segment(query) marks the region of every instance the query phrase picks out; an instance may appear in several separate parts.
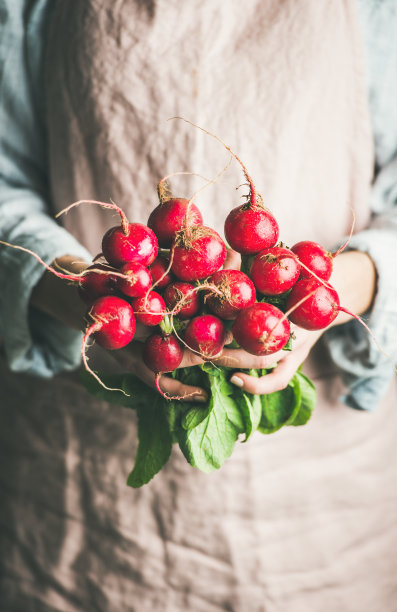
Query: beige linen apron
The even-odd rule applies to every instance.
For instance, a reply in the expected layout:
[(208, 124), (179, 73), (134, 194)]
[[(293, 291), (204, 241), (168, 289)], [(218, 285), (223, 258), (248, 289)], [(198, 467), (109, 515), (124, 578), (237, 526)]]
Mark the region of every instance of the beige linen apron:
[[(165, 469), (140, 491), (124, 486), (137, 447), (134, 413), (93, 400), (80, 387), (76, 376), (63, 376), (45, 383), (5, 372), (2, 378), (11, 399), (4, 412), (2, 433), (14, 462), (4, 477), (9, 548), (3, 563), (6, 610), (81, 612), (318, 612), (397, 611), (397, 397), (395, 384), (374, 414), (353, 411), (338, 402), (343, 386), (320, 346), (308, 367), (315, 378), (320, 400), (312, 419), (306, 427), (285, 429), (269, 437), (256, 434), (248, 444), (240, 444), (222, 469), (208, 476), (192, 469), (176, 447)], [(228, 1), (148, 1), (59, 0), (53, 18), (47, 56), (47, 90), (50, 174), (54, 211), (79, 198), (115, 199), (133, 220), (145, 221), (156, 201), (155, 186), (161, 176), (174, 171), (192, 171), (211, 178), (228, 162), (228, 155), (217, 142), (184, 123), (165, 119), (179, 114), (217, 133), (242, 157), (265, 200), (280, 221), (282, 239), (289, 244), (301, 239), (315, 239), (330, 247), (350, 229), (352, 205), (360, 230), (369, 220), (367, 197), (373, 163), (360, 37), (353, 0)], [(223, 217), (242, 200), (234, 188), (244, 180), (235, 164), (223, 178), (196, 198), (207, 223), (222, 231)], [(90, 205), (71, 212), (64, 223), (94, 254), (100, 250), (100, 236), (117, 218)], [(198, 178), (179, 177), (172, 182), (179, 195), (189, 195), (204, 183)]]

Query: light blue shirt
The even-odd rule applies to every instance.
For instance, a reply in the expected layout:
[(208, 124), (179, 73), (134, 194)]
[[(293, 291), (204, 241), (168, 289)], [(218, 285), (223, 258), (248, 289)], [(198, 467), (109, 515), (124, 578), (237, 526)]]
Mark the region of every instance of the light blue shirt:
[(397, 46), (396, 42), (397, 28), (397, 2), (393, 0), (358, 0), (357, 4), (366, 54), (370, 110), (375, 146), (376, 170), (370, 200), (372, 219), (368, 229), (353, 236), (350, 242), (350, 248), (369, 253), (376, 266), (378, 275), (376, 299), (370, 313), (365, 319), (386, 355), (382, 353), (361, 325), (355, 321), (331, 329), (325, 335), (333, 359), (342, 372), (344, 380), (349, 388), (349, 394), (342, 399), (353, 408), (375, 409), (394, 372), (393, 363), (397, 364), (397, 276), (394, 267), (397, 263)]
[[(45, 0), (30, 2), (26, 0), (0, 0), (0, 240), (23, 246), (35, 252), (49, 264), (57, 257), (69, 253), (90, 261), (92, 257), (74, 238), (54, 221), (49, 214), (49, 197), (46, 172), (47, 165), (42, 99), (39, 93), (43, 90), (42, 55), (50, 3)], [(31, 291), (44, 272), (43, 266), (28, 254), (0, 245), (0, 284), (0, 335), (9, 364), (12, 369), (48, 377), (59, 371), (75, 368), (79, 364), (81, 334), (69, 329), (35, 309), (29, 307)]]
[[(49, 214), (51, 205), (46, 174), (47, 165), (43, 107), (40, 93), (43, 88), (42, 59), (46, 28), (53, 4), (47, 0), (0, 0), (0, 240), (30, 248), (49, 264), (58, 256), (70, 253), (90, 262), (91, 256), (74, 238), (54, 221)], [(375, 302), (367, 321), (386, 352), (397, 363), (397, 276), (393, 264), (397, 264), (397, 47), (395, 40), (397, 29), (397, 3), (393, 0), (357, 0), (367, 56), (370, 106), (376, 150), (377, 172), (370, 203), (373, 214), (371, 227), (351, 238), (350, 248), (368, 252), (377, 266), (378, 284)], [(31, 292), (43, 273), (43, 268), (32, 256), (10, 248), (0, 247), (0, 335), (11, 369), (48, 377), (59, 371), (75, 368), (79, 364), (81, 334), (65, 327), (48, 316), (28, 306)], [(356, 408), (374, 409), (393, 373), (393, 367), (359, 324), (353, 321), (332, 329), (325, 334), (332, 357), (340, 369), (350, 391), (344, 402)]]

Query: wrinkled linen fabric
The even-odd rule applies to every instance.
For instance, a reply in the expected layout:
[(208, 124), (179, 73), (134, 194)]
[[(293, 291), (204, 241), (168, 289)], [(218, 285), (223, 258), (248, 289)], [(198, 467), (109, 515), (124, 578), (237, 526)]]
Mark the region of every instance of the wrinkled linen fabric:
[(396, 612), (397, 535), (396, 530), (397, 481), (395, 387), (374, 413), (354, 411), (337, 401), (344, 388), (331, 377), (315, 381), (322, 400), (306, 427), (284, 429), (271, 436), (256, 435), (246, 444), (237, 444), (232, 456), (219, 471), (206, 475), (188, 465), (176, 446), (168, 463), (149, 485), (134, 491), (124, 485), (137, 445), (135, 413), (95, 400), (83, 392), (76, 376), (63, 375), (40, 385), (25, 375), (7, 374), (0, 363), (4, 391), (9, 400), (2, 407), (1, 444), (8, 456), (7, 465), (1, 464), (0, 591), (3, 612), (312, 612), (356, 612), (361, 609), (386, 612)]
[[(394, 612), (397, 587), (396, 471), (397, 391), (394, 380), (374, 414), (350, 410), (337, 399), (347, 391), (321, 346), (315, 349), (307, 369), (315, 379), (320, 399), (312, 420), (304, 428), (290, 428), (268, 437), (256, 434), (248, 444), (240, 444), (222, 469), (208, 476), (189, 466), (176, 447), (165, 469), (141, 490), (130, 490), (124, 485), (137, 445), (135, 414), (88, 397), (74, 375), (61, 375), (44, 383), (26, 375), (10, 374), (1, 363), (2, 391), (7, 400), (2, 407), (0, 435), (8, 460), (0, 466), (4, 495), (2, 504), (0, 589), (2, 606), (9, 612), (166, 611), (297, 612), (311, 610), (354, 612), (364, 604), (368, 609)], [(241, 155), (280, 222), (282, 237), (288, 242), (310, 237), (330, 246), (348, 232), (352, 217), (347, 202), (354, 207), (359, 231), (371, 221), (367, 194), (371, 178), (372, 152), (358, 23), (353, 1), (306, 2), (303, 12), (293, 0), (284, 3), (254, 2), (243, 9), (240, 3), (193, 2), (186, 6), (171, 2), (120, 2), (111, 7), (94, 0), (83, 2), (58, 2), (51, 23), (46, 76), (51, 202), (55, 212), (67, 202), (86, 197), (113, 198), (135, 219), (144, 221), (156, 201), (155, 184), (161, 175), (178, 170), (191, 170), (212, 178), (229, 160), (220, 145), (184, 124), (164, 120), (179, 113), (216, 132)], [(233, 187), (242, 182), (240, 170), (234, 165), (214, 187), (209, 187), (197, 200), (208, 223), (219, 228), (226, 211), (240, 200)], [(99, 236), (114, 222), (107, 211), (87, 209), (71, 212), (64, 224), (89, 251), (97, 253)], [(175, 191), (189, 194), (201, 184), (200, 180), (175, 179)]]

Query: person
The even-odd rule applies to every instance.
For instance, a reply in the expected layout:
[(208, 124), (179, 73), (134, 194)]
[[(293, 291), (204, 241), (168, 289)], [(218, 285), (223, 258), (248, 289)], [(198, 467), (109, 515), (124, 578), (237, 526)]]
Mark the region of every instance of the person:
[[(78, 610), (239, 611), (355, 610), (366, 600), (368, 609), (394, 610), (396, 593), (396, 386), (391, 365), (358, 325), (341, 314), (326, 335), (299, 330), (292, 353), (274, 356), (278, 364), (273, 373), (257, 381), (241, 372), (236, 383), (253, 392), (266, 393), (284, 387), (301, 362), (316, 381), (319, 399), (315, 414), (305, 428), (285, 430), (267, 438), (259, 435), (238, 447), (222, 469), (208, 476), (190, 468), (176, 448), (165, 468), (150, 484), (135, 492), (124, 485), (137, 444), (134, 414), (88, 397), (72, 370), (79, 364), (84, 308), (75, 289), (44, 272), (34, 259), (13, 249), (1, 248), (0, 334), (8, 367), (2, 359), (2, 441), (8, 457), (2, 466), (1, 600), (5, 610)], [(396, 60), (386, 42), (392, 41), (397, 15), (392, 2), (339, 0), (333, 3), (255, 2), (243, 8), (239, 3), (200, 3), (181, 7), (161, 1), (120, 3), (109, 9), (95, 2), (3, 2), (5, 36), (2, 40), (0, 239), (32, 249), (49, 263), (55, 260), (66, 269), (80, 272), (99, 250), (101, 234), (114, 223), (108, 212), (82, 206), (57, 225), (50, 216), (75, 199), (116, 200), (132, 220), (145, 222), (154, 205), (156, 181), (169, 171), (190, 170), (212, 177), (225, 162), (220, 146), (180, 122), (165, 119), (182, 114), (218, 134), (239, 153), (278, 220), (286, 244), (312, 238), (330, 248), (344, 240), (355, 212), (356, 231), (346, 252), (335, 258), (332, 281), (347, 309), (368, 314), (370, 326), (387, 353), (394, 357), (397, 343), (390, 332), (396, 320), (396, 281), (391, 264), (396, 250), (395, 200), (397, 137), (394, 90), (384, 85), (395, 82)], [(225, 216), (234, 204), (233, 189), (219, 181), (197, 201), (208, 224), (220, 230)], [(153, 385), (153, 377), (141, 362), (138, 342), (115, 355), (121, 365)], [(372, 128), (375, 137), (376, 175), (369, 195), (374, 159), (360, 33), (367, 42)], [(223, 359), (237, 358), (242, 369), (270, 363), (239, 351), (224, 350)], [(182, 394), (191, 390), (163, 375), (161, 385), (165, 391)], [(184, 365), (198, 361), (186, 351)], [(229, 181), (240, 183), (237, 167)], [(189, 191), (193, 182), (177, 183)], [(227, 265), (237, 265), (232, 252)]]

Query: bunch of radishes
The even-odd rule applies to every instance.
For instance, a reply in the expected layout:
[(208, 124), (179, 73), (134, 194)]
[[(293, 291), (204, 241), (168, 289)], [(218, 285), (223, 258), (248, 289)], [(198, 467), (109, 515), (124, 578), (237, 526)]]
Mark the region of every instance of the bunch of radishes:
[[(299, 242), (290, 249), (279, 243), (279, 227), (273, 214), (265, 207), (241, 161), (232, 153), (242, 166), (249, 188), (245, 203), (232, 209), (225, 219), (225, 236), (232, 249), (241, 254), (245, 272), (235, 269), (222, 269), (227, 253), (225, 242), (215, 230), (203, 224), (202, 214), (192, 200), (173, 197), (165, 180), (160, 181), (158, 189), (160, 203), (150, 214), (147, 225), (129, 222), (121, 209), (114, 204), (104, 204), (120, 212), (121, 224), (110, 229), (103, 237), (101, 257), (80, 280), (80, 294), (90, 305), (87, 316), (89, 323), (83, 344), (83, 359), (87, 340), (92, 334), (100, 345), (108, 349), (118, 349), (127, 345), (134, 337), (136, 320), (146, 326), (155, 328), (145, 341), (142, 355), (146, 366), (156, 373), (157, 389), (162, 393), (158, 382), (161, 374), (172, 371), (180, 366), (185, 346), (205, 360), (215, 359), (221, 354), (230, 329), (237, 344), (250, 353), (259, 356), (275, 353), (286, 346), (291, 336), (290, 321), (310, 331), (325, 328), (334, 320), (341, 308), (337, 292), (328, 282), (332, 271), (333, 254), (311, 241)], [(283, 310), (274, 305), (274, 301), (285, 304)]]
[[(234, 152), (216, 136), (206, 130), (199, 128), (220, 142), (241, 165), (249, 189), (245, 203), (232, 209), (225, 219), (225, 236), (232, 249), (241, 254), (244, 272), (239, 269), (222, 269), (227, 253), (225, 242), (215, 230), (203, 224), (202, 214), (192, 200), (173, 197), (164, 178), (158, 184), (159, 204), (150, 214), (147, 224), (129, 222), (124, 212), (114, 203), (88, 201), (117, 211), (121, 219), (120, 225), (110, 228), (103, 237), (101, 253), (87, 270), (78, 276), (62, 273), (46, 266), (60, 277), (79, 283), (80, 295), (88, 305), (87, 326), (82, 345), (82, 354), (85, 367), (99, 380), (88, 366), (86, 355), (87, 341), (91, 336), (104, 348), (113, 350), (125, 347), (134, 339), (136, 321), (154, 330), (144, 342), (142, 357), (145, 363), (156, 375), (156, 384), (160, 393), (159, 379), (161, 374), (175, 370), (181, 363), (185, 346), (206, 361), (220, 356), (231, 329), (235, 342), (249, 353), (260, 356), (272, 354), (285, 347), (291, 336), (290, 322), (309, 330), (317, 330), (329, 326), (342, 308), (336, 290), (328, 283), (332, 270), (332, 259), (342, 248), (334, 255), (312, 241), (299, 242), (289, 249), (279, 242), (279, 228), (275, 217), (264, 205), (244, 165)], [(69, 205), (64, 212), (81, 203)]]

